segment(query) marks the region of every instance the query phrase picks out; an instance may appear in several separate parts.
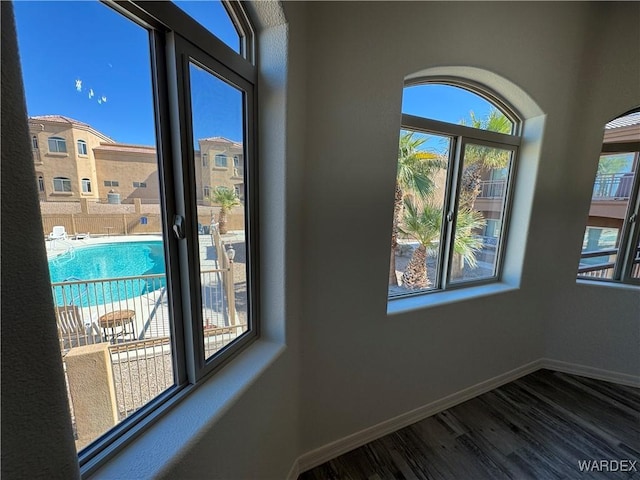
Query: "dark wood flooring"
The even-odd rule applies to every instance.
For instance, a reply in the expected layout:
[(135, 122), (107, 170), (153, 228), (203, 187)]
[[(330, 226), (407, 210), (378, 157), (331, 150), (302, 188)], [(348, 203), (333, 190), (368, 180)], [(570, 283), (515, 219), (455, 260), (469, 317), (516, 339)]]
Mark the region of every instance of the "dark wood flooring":
[[(302, 474), (298, 480), (462, 479), (467, 480), (496, 479), (619, 479), (640, 478), (640, 389), (590, 379), (546, 370), (540, 370), (356, 449)], [(618, 471), (580, 471), (579, 461), (626, 460), (622, 463), (598, 464), (598, 468)]]

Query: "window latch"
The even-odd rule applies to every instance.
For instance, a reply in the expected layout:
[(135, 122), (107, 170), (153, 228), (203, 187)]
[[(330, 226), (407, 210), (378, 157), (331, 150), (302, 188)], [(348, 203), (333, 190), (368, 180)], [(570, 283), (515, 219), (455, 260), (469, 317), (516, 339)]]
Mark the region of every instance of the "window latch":
[(638, 214), (634, 213), (629, 217), (629, 222), (631, 223), (635, 223), (637, 219), (637, 215)]
[(453, 219), (453, 212), (449, 211), (451, 212), (448, 212), (446, 217), (447, 221), (447, 222), (451, 223)]
[(184, 219), (185, 218), (180, 215), (175, 215), (172, 229), (177, 239), (183, 239), (185, 238), (184, 227)]

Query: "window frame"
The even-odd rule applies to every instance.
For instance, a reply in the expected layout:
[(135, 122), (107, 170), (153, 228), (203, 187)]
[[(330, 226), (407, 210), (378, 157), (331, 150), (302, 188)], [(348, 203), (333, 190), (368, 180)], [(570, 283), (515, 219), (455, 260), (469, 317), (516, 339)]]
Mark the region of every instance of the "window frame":
[[(73, 193), (72, 188), (71, 179), (67, 177), (62, 177), (58, 176), (53, 178), (53, 192), (58, 194), (62, 193), (63, 194)], [(56, 187), (56, 182), (61, 182), (62, 190), (58, 190)], [(65, 189), (64, 185), (68, 185), (68, 190)]]
[[(625, 142), (623, 143), (614, 143), (602, 144), (602, 148), (598, 158), (598, 162), (603, 155), (619, 153), (634, 153), (636, 168), (633, 182), (629, 196), (627, 210), (619, 233), (616, 251), (616, 258), (613, 268), (612, 278), (583, 276), (578, 272), (577, 277), (578, 282), (595, 282), (595, 284), (616, 284), (640, 286), (640, 278), (632, 278), (632, 273), (640, 240), (640, 142)], [(637, 109), (625, 113), (612, 120), (634, 113)], [(586, 224), (581, 239), (581, 245), (587, 229), (590, 225)], [(591, 185), (592, 191), (597, 178), (597, 172)], [(578, 261), (578, 270), (583, 253), (581, 248), (581, 254)], [(590, 197), (590, 206), (594, 198)], [(604, 255), (593, 255), (596, 257)]]
[[(257, 269), (259, 264), (258, 221), (257, 134), (257, 90), (258, 76), (255, 61), (255, 37), (244, 7), (237, 0), (222, 0), (228, 12), (234, 12), (233, 20), (241, 23), (245, 48), (239, 55), (171, 2), (120, 2), (102, 0), (106, 5), (148, 31), (151, 56), (151, 70), (162, 222), (166, 230), (163, 234), (165, 252), (167, 289), (170, 301), (174, 378), (174, 386), (167, 389), (79, 452), (79, 463), (82, 476), (90, 475), (110, 458), (128, 444), (143, 430), (184, 398), (259, 336), (259, 290)], [(248, 331), (206, 362), (202, 355), (197, 355), (197, 328), (203, 336), (201, 314), (189, 317), (189, 310), (193, 305), (193, 298), (183, 295), (184, 288), (194, 284), (195, 268), (185, 269), (183, 264), (192, 264), (198, 247), (197, 225), (189, 219), (194, 208), (197, 212), (194, 155), (192, 142), (190, 116), (184, 116), (183, 106), (191, 107), (185, 94), (185, 81), (188, 77), (188, 62), (180, 57), (184, 42), (215, 61), (216, 68), (250, 85), (251, 95), (244, 98), (244, 156), (250, 159), (250, 174), (245, 177), (245, 186), (251, 193), (250, 202), (245, 202), (245, 225), (248, 303), (252, 304), (247, 316)], [(185, 219), (185, 239), (179, 241), (170, 230), (177, 215)], [(200, 358), (206, 365), (198, 364)]]
[(82, 178), (81, 181), (81, 190), (83, 194), (87, 194), (92, 193), (91, 183), (91, 179), (89, 178)]
[(38, 139), (37, 135), (32, 135), (31, 141), (32, 149), (34, 150), (38, 150)]
[[(214, 167), (217, 168), (224, 168), (224, 169), (228, 168), (228, 156), (223, 154), (216, 154), (214, 158)], [(219, 164), (219, 160), (221, 160), (224, 159), (224, 164)]]
[(45, 184), (44, 177), (42, 174), (38, 174), (37, 176), (38, 190), (39, 193), (45, 193)]
[[(48, 150), (49, 153), (62, 153), (67, 154), (68, 152), (66, 144), (66, 139), (62, 137), (51, 136), (47, 138)], [(52, 144), (52, 140), (56, 146), (55, 149), (51, 149)], [(64, 146), (64, 150), (60, 150), (60, 145)]]
[(85, 156), (89, 155), (88, 154), (88, 149), (86, 140), (78, 139), (77, 142), (78, 155)]
[[(453, 290), (463, 289), (496, 283), (502, 280), (512, 206), (517, 173), (519, 152), (522, 142), (521, 134), (523, 121), (515, 109), (509, 106), (487, 87), (471, 81), (450, 77), (432, 77), (428, 79), (415, 79), (404, 83), (404, 88), (433, 84), (450, 86), (463, 89), (483, 98), (508, 118), (513, 123), (512, 131), (508, 134), (500, 133), (409, 114), (402, 113), (399, 132), (410, 131), (447, 137), (450, 139), (448, 164), (443, 201), (443, 215), (436, 269), (436, 277), (433, 288), (391, 294), (387, 294), (387, 301), (392, 302), (410, 297), (437, 294)], [(492, 276), (479, 279), (462, 280), (451, 282), (453, 247), (459, 201), (460, 182), (463, 171), (464, 149), (467, 144), (480, 145), (512, 152), (506, 187), (502, 221), (500, 227), (500, 241), (497, 246), (495, 270)]]

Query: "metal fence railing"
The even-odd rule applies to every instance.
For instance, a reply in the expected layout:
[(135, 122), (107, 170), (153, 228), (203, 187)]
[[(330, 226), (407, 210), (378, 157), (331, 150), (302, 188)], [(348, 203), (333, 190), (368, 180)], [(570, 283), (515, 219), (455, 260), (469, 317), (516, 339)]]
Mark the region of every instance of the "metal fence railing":
[(477, 198), (502, 198), (505, 196), (507, 181), (503, 179), (501, 180), (492, 180), (482, 181), (480, 184), (480, 192)]
[(628, 173), (604, 174), (597, 175), (594, 184), (592, 199), (610, 199), (617, 198), (624, 199), (629, 198), (634, 176), (634, 172)]

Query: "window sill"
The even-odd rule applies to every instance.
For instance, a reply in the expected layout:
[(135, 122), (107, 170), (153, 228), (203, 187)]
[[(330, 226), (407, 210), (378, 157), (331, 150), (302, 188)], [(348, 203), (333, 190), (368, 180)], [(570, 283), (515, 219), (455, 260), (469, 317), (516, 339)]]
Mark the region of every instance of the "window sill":
[(387, 315), (393, 315), (417, 310), (445, 305), (487, 296), (505, 293), (518, 290), (518, 286), (501, 282), (469, 287), (404, 297), (396, 298), (388, 300), (387, 309)]
[(229, 170), (228, 169), (228, 167), (214, 166), (213, 165), (212, 170), (223, 171)]
[(593, 287), (607, 287), (616, 289), (620, 289), (636, 291), (636, 290), (640, 289), (640, 285), (636, 284), (617, 282), (619, 281), (601, 281), (595, 280), (577, 279), (577, 284), (582, 286)]
[(134, 478), (156, 478), (173, 462), (175, 458), (205, 430), (222, 417), (228, 409), (282, 354), (286, 347), (282, 344), (262, 339), (257, 339), (233, 360), (210, 378), (192, 390), (175, 405), (170, 408), (112, 459), (108, 460), (91, 475), (91, 479)]
[(71, 192), (54, 192), (49, 195), (53, 196), (73, 196), (73, 193)]
[(49, 152), (45, 154), (45, 156), (56, 157), (69, 157), (69, 154), (67, 153)]

